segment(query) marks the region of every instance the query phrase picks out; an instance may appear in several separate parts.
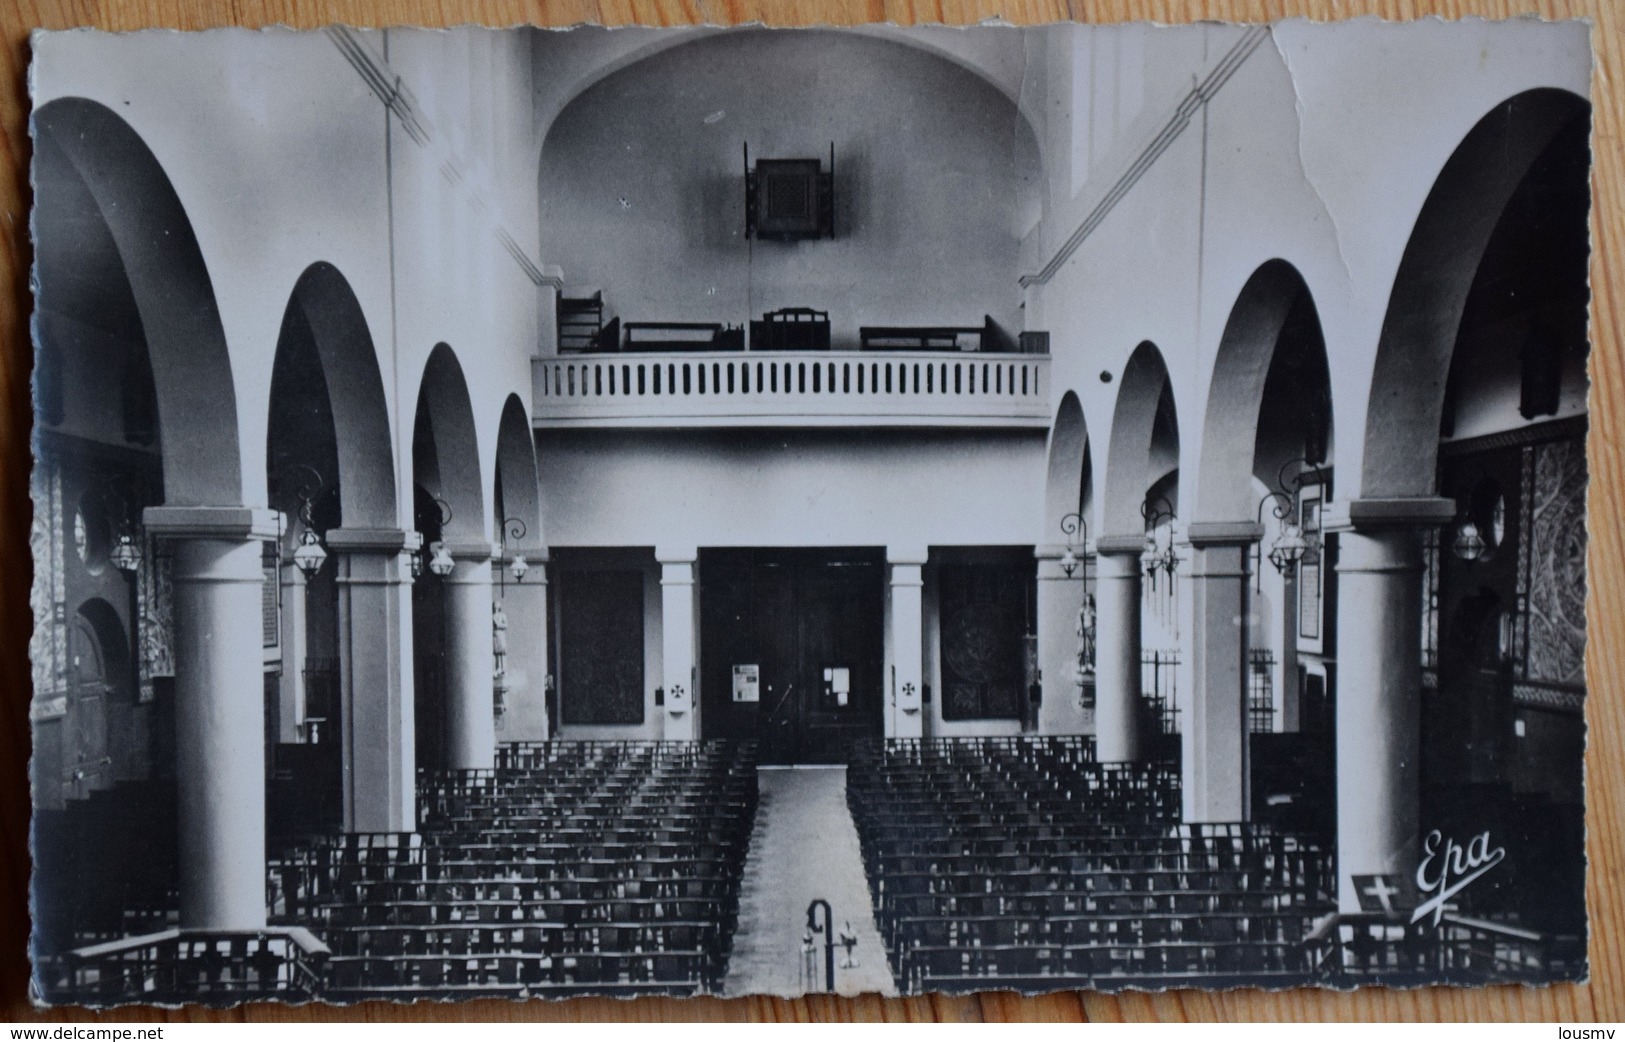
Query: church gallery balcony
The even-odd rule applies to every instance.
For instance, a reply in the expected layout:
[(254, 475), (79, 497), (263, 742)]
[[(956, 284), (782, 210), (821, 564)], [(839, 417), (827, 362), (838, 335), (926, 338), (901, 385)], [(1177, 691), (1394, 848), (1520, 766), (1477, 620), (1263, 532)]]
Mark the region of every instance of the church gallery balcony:
[(1044, 428), (1050, 421), (1050, 358), (1046, 355), (969, 352), (871, 351), (750, 351), (622, 352), (537, 358), (533, 360), (534, 423), (537, 428), (847, 426)]

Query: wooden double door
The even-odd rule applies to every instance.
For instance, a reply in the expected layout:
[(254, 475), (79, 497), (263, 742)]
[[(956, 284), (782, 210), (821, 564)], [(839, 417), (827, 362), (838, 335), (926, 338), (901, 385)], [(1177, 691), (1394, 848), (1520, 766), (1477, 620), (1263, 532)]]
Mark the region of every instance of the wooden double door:
[(700, 551), (700, 575), (702, 728), (706, 737), (759, 740), (761, 763), (845, 763), (855, 742), (883, 734), (884, 550), (719, 549)]

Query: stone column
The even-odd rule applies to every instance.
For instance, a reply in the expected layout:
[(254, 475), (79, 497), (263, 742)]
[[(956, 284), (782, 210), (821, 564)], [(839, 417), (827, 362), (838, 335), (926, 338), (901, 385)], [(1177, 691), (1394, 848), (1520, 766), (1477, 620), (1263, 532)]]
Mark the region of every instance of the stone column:
[(507, 690), (505, 694), (506, 712), (498, 727), (497, 736), (500, 742), (528, 742), (545, 740), (548, 733), (545, 690), (550, 667), (548, 657), (548, 553), (545, 547), (512, 550), (496, 566), (508, 569), (516, 553), (522, 553), (530, 566), (522, 580), (515, 580), (510, 571), (498, 586), (508, 622), (506, 665)]
[(1141, 757), (1141, 738), (1139, 732), (1141, 696), (1141, 555), (1146, 544), (1144, 535), (1104, 536), (1097, 540), (1096, 573), (1097, 635), (1096, 670), (1096, 708), (1095, 712), (1097, 757), (1101, 762), (1135, 761)]
[(337, 626), (340, 696), (339, 716), (342, 759), (343, 827), (350, 832), (409, 832), (415, 830), (415, 714), (411, 553), (422, 543), (419, 533), (388, 529), (339, 528), (328, 531), (325, 542), (333, 555), (338, 595)]
[(662, 683), (665, 693), (664, 738), (671, 740), (693, 740), (698, 738), (696, 677), (695, 568), (697, 549), (690, 547), (657, 547), (655, 556), (661, 567), (662, 615)]
[(893, 738), (921, 738), (924, 732), (923, 708), (924, 654), (922, 597), (924, 566), (929, 556), (924, 548), (892, 546), (887, 549), (890, 590), (889, 604), (892, 651), (892, 676), (887, 678), (887, 697), (894, 707)]
[(1186, 601), (1191, 685), (1182, 733), (1182, 784), (1183, 820), (1190, 823), (1246, 821), (1250, 818), (1247, 707), (1247, 647), (1249, 643), (1249, 556), (1262, 531), (1257, 523), (1249, 521), (1236, 523), (1192, 523), (1187, 534), (1191, 552)]
[(1060, 565), (1066, 546), (1040, 546), (1034, 551), (1037, 558), (1037, 634), (1042, 697), (1038, 720), (1038, 733), (1053, 735), (1075, 735), (1085, 733), (1090, 720), (1080, 702), (1081, 689), (1077, 681), (1079, 638), (1077, 628), (1086, 588), (1086, 575), (1089, 569), (1087, 555), (1079, 553), (1073, 574), (1069, 577)]
[(239, 507), (152, 507), (144, 515), (146, 530), (162, 541), (172, 558), (178, 802), (180, 927), (189, 930), (262, 930), (265, 926), (265, 766), (263, 686), (264, 600), (263, 543), (278, 537), (277, 515), (270, 510)]
[(1346, 913), (1360, 910), (1354, 876), (1390, 875), (1409, 880), (1415, 870), (1418, 850), (1422, 561), (1420, 529), (1447, 523), (1455, 514), (1455, 502), (1445, 499), (1352, 500), (1344, 517), (1328, 517), (1326, 529), (1339, 531), (1337, 628), (1338, 676), (1336, 699), (1339, 907)]
[(446, 765), (453, 770), (491, 769), (495, 762), (494, 686), (494, 662), (492, 616), (492, 546), (484, 542), (453, 543), (447, 541), (446, 548), (455, 561), (453, 571), (441, 580), (444, 585), (446, 724)]
[(306, 582), (304, 574), (292, 561), (290, 556), (285, 556), (280, 568), (279, 606), (280, 624), (281, 677), (278, 687), (278, 743), (289, 744), (300, 742), (306, 713), (305, 677), (304, 672), (306, 653)]

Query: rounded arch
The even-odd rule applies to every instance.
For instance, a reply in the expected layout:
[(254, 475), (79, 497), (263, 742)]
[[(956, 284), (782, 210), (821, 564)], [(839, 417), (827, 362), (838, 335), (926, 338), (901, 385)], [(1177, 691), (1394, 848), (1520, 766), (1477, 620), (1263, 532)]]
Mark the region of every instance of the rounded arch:
[(1093, 506), (1091, 460), (1086, 420), (1077, 395), (1069, 390), (1063, 396), (1052, 426), (1049, 445), (1043, 521), (1040, 542), (1055, 542), (1063, 536), (1062, 522), (1070, 514), (1081, 514), (1092, 524), (1087, 514)]
[(145, 342), (159, 414), (165, 502), (173, 506), (236, 504), (242, 501), (243, 485), (235, 387), (223, 328), (207, 268), (186, 211), (160, 163), (134, 129), (112, 111), (86, 98), (68, 97), (47, 103), (34, 113), (37, 276), (40, 312), (86, 310), (93, 314), (110, 301), (87, 295), (124, 285)]
[(1140, 508), (1150, 487), (1178, 471), (1178, 424), (1168, 371), (1160, 350), (1149, 340), (1137, 345), (1124, 368), (1114, 410), (1101, 512), (1102, 533), (1115, 536), (1140, 535), (1146, 525)]
[(318, 262), (307, 268), (296, 284), (288, 309), (291, 317), (297, 308), (310, 330), (329, 390), (340, 387), (340, 394), (330, 396), (338, 448), (338, 464), (341, 501), (347, 525), (388, 527), (398, 522), (397, 494), (389, 415), (376, 349), (359, 302), (344, 275), (330, 263)]
[(82, 602), (77, 609), (74, 640), (79, 646), (73, 649), (73, 664), (81, 680), (104, 684), (106, 693), (122, 703), (133, 701), (135, 696), (130, 647), (124, 624), (117, 610), (103, 598), (95, 597)]
[[(398, 524), (397, 495), (388, 409), (374, 345), (359, 303), (343, 274), (328, 262), (317, 262), (305, 270), (296, 283), (286, 308), (273, 369), (271, 396), (273, 418), (289, 394), (322, 399), (311, 407), (324, 415), (322, 424), (299, 424), (300, 429), (285, 430), (273, 425), (267, 442), (273, 487), (277, 482), (278, 456), (290, 457), (283, 462), (317, 465), (306, 456), (319, 456), (332, 460), (323, 480), (336, 483), (342, 524), (352, 527), (390, 528)], [(331, 436), (332, 445), (304, 449), (289, 442), (324, 434)]]
[[(541, 131), (535, 173), (545, 251), (581, 284), (601, 287), (625, 308), (633, 288), (612, 278), (618, 264), (590, 264), (600, 250), (605, 202), (625, 220), (646, 221), (655, 213), (683, 214), (688, 237), (705, 246), (714, 265), (718, 246), (744, 244), (730, 224), (744, 212), (728, 207), (694, 207), (694, 190), (720, 199), (733, 178), (741, 178), (742, 143), (753, 159), (789, 153), (822, 157), (827, 143), (834, 146), (836, 240), (868, 233), (889, 245), (926, 229), (954, 227), (951, 219), (917, 220), (905, 209), (876, 210), (871, 183), (896, 180), (906, 159), (932, 167), (954, 163), (957, 177), (947, 180), (938, 208), (1020, 240), (1042, 212), (1043, 138), (1020, 103), (1019, 83), (999, 73), (999, 64), (906, 36), (817, 28), (789, 30), (744, 27), (658, 39), (606, 58), (562, 93)], [(996, 175), (998, 181), (975, 199), (953, 194), (960, 185)], [(904, 147), (893, 139), (923, 125), (935, 129)], [(863, 109), (862, 97), (885, 93), (888, 103)], [(692, 114), (699, 128), (668, 136)]]
[(1505, 207), (1534, 164), (1564, 131), (1589, 118), (1590, 106), (1581, 96), (1555, 88), (1538, 88), (1502, 101), (1472, 128), (1442, 168), (1419, 213), (1397, 271), (1379, 339), (1365, 426), (1360, 495), (1369, 498), (1427, 496), (1434, 490), (1438, 438), (1451, 360), (1464, 309), (1477, 271)]
[[(642, 35), (624, 30), (604, 34), (605, 56), (551, 97), (546, 124), (542, 125), (536, 154), (539, 162), (551, 125), (577, 98), (614, 74), (670, 50), (728, 33), (724, 27), (699, 26), (679, 29), (663, 29)], [(866, 26), (844, 30), (851, 35), (869, 36), (930, 55), (959, 68), (990, 86), (1017, 107), (1020, 119), (1035, 142), (1043, 141), (1027, 112), (1021, 110), (1023, 77), (998, 74), (995, 57), (985, 62), (972, 54), (972, 46), (951, 46), (955, 42), (892, 26)], [(746, 26), (733, 31), (796, 32), (831, 32), (836, 30), (811, 28), (788, 30)], [(1023, 30), (999, 29), (1001, 33), (1019, 33)], [(957, 37), (967, 30), (953, 30)]]
[(509, 551), (516, 546), (533, 546), (546, 545), (541, 525), (540, 498), (533, 436), (527, 413), (517, 394), (510, 394), (504, 405), (499, 424), (494, 497), (494, 519), (505, 530), (511, 518), (523, 523), (525, 534), (516, 540), (515, 533), (508, 533)]
[(1278, 258), (1263, 263), (1247, 280), (1234, 303), (1220, 341), (1209, 388), (1192, 519), (1197, 522), (1254, 521), (1258, 503), (1250, 478), (1261, 471), (1266, 485), (1273, 485), (1277, 468), (1300, 455), (1317, 464), (1325, 459), (1331, 436), (1330, 380), (1318, 314), (1306, 282), (1293, 264)]
[(477, 437), (471, 401), (462, 367), (450, 345), (440, 343), (432, 350), (422, 375), (415, 416), (413, 446), (414, 481), (429, 495), (443, 501), (450, 509), (451, 517), (441, 530), (441, 536), (449, 541), (476, 542), (487, 538)]

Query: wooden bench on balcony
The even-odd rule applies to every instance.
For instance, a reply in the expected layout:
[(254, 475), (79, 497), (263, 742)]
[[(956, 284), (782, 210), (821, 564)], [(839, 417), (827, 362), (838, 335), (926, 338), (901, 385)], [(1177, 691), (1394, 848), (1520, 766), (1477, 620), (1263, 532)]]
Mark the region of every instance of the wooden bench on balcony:
[(830, 349), (830, 324), (828, 312), (802, 307), (793, 307), (766, 312), (761, 320), (753, 320), (750, 324), (750, 349), (754, 351), (826, 351)]
[(743, 331), (736, 327), (729, 327), (719, 323), (673, 322), (626, 322), (623, 327), (625, 332), (624, 351), (632, 352), (731, 351), (744, 349)]

